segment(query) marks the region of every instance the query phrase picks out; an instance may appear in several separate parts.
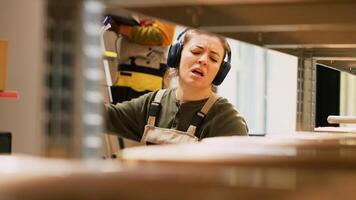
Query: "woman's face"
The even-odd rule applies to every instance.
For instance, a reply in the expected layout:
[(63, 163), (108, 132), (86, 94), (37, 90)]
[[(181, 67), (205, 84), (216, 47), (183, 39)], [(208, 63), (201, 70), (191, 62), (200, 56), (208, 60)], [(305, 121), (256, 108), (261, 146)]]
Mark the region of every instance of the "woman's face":
[(211, 88), (212, 83), (219, 69), (223, 59), (224, 53), (224, 48), (221, 42), (218, 37), (202, 34), (193, 33), (189, 41), (184, 44), (181, 57), (179, 69), (179, 83), (192, 88), (199, 89), (204, 89)]

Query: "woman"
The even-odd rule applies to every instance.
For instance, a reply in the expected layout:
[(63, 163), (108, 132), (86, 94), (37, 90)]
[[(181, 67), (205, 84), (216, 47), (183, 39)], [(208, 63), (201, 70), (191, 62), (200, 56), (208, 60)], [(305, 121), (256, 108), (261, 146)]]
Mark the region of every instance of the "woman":
[[(147, 94), (133, 100), (115, 105), (107, 105), (107, 126), (108, 130), (119, 134), (127, 138), (142, 142), (159, 144), (193, 142), (208, 137), (236, 135), (247, 135), (248, 129), (245, 121), (227, 100), (214, 94), (212, 90), (213, 84), (218, 85), (223, 81), (230, 67), (230, 49), (225, 39), (215, 35), (193, 29), (189, 29), (185, 33), (183, 41), (180, 41), (172, 46), (169, 52), (168, 59), (168, 66), (178, 68), (178, 87), (173, 89), (161, 90)], [(228, 61), (223, 61), (227, 54)]]

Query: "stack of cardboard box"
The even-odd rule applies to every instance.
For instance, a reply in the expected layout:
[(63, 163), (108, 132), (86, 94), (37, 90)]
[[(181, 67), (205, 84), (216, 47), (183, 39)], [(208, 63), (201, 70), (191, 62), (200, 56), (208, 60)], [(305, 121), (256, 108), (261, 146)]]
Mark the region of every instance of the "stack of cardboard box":
[(7, 61), (8, 55), (8, 42), (5, 40), (1, 40), (0, 38), (0, 91), (4, 91), (5, 89), (6, 79), (7, 69), (7, 65), (8, 59)]
[(17, 91), (10, 91), (6, 90), (7, 73), (8, 57), (8, 41), (0, 39), (0, 99), (6, 98), (6, 99), (10, 98), (11, 99), (16, 99), (18, 98), (18, 94)]

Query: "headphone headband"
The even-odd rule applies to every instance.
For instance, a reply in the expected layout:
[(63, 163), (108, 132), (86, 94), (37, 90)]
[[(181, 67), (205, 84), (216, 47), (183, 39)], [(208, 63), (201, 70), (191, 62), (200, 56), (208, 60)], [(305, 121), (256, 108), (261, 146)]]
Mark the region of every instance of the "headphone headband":
[(178, 35), (177, 40), (177, 42), (180, 41), (181, 37), (189, 30), (190, 30), (190, 28), (186, 28)]

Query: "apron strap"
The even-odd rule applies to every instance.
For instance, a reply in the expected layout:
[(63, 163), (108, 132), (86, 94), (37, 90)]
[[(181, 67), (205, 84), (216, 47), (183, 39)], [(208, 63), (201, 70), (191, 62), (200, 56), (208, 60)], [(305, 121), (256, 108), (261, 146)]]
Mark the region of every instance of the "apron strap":
[(198, 127), (200, 126), (208, 112), (217, 100), (219, 97), (214, 93), (213, 93), (204, 105), (202, 109), (194, 115), (191, 123), (187, 131), (187, 134), (194, 136), (197, 128)]
[(158, 90), (154, 99), (151, 103), (149, 110), (149, 115), (148, 119), (147, 124), (148, 125), (154, 126), (155, 124), (156, 118), (158, 115), (160, 111), (161, 105), (161, 103), (160, 103), (164, 93), (165, 93), (166, 89), (160, 89), (162, 90)]

